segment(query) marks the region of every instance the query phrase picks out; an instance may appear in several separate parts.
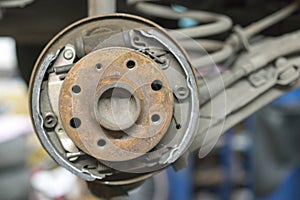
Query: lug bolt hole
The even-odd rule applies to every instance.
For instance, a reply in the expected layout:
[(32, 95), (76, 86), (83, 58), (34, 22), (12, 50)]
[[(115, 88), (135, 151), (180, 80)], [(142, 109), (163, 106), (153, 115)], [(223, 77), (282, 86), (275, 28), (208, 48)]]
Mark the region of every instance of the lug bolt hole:
[(81, 87), (77, 85), (74, 85), (72, 88), (72, 92), (75, 94), (79, 94), (81, 91)]
[(100, 139), (97, 143), (98, 146), (102, 147), (106, 145), (106, 141), (102, 139)]
[(73, 128), (79, 128), (81, 125), (81, 120), (78, 118), (72, 118), (70, 121), (70, 126)]
[(102, 68), (102, 64), (98, 63), (97, 63), (95, 67), (96, 67), (97, 70), (101, 70)]
[(160, 115), (156, 114), (155, 114), (151, 116), (151, 121), (155, 123), (159, 122), (160, 120)]
[(133, 69), (134, 68), (136, 64), (135, 61), (131, 60), (130, 60), (128, 61), (127, 61), (126, 65), (128, 69)]
[(151, 86), (152, 90), (157, 91), (161, 90), (163, 86), (162, 82), (160, 80), (156, 80), (152, 82)]

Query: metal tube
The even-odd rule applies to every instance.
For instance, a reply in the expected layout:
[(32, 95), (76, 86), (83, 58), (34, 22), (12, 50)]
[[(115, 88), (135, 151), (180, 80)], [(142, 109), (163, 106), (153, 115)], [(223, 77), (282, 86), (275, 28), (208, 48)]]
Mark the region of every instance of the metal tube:
[(214, 40), (185, 40), (183, 41), (179, 41), (179, 42), (182, 46), (188, 53), (191, 52), (204, 52), (206, 55), (195, 58), (191, 58), (191, 61), (195, 68), (201, 68), (201, 67), (209, 65), (210, 66), (214, 64), (222, 62), (229, 58), (232, 55), (233, 51), (232, 46), (227, 44), (226, 43)]
[(232, 47), (229, 45), (224, 45), (222, 49), (221, 47), (221, 50), (215, 52), (199, 58), (195, 59), (191, 61), (195, 68), (200, 68), (207, 65), (211, 65), (222, 62), (223, 61), (230, 57), (233, 51)]
[(183, 12), (177, 12), (168, 7), (149, 3), (137, 3), (136, 6), (137, 10), (138, 10), (149, 15), (154, 16), (177, 20), (178, 19), (188, 17), (186, 18), (191, 18), (197, 20), (201, 23), (203, 22), (208, 24), (198, 26), (189, 28), (181, 29), (176, 29), (176, 31), (180, 32), (190, 37), (203, 37), (220, 33), (226, 31), (232, 27), (232, 22), (230, 18), (226, 16), (218, 14), (202, 11), (198, 11), (190, 10)]
[[(264, 30), (269, 27), (275, 24), (284, 19), (290, 15), (298, 9), (299, 5), (299, 1), (297, 0), (295, 1), (284, 8), (272, 14), (257, 22), (253, 23), (246, 27), (242, 29), (240, 33), (245, 40), (249, 40), (250, 38)], [(230, 36), (226, 42), (232, 45), (236, 51), (240, 50), (242, 47), (242, 43), (239, 37), (236, 33), (235, 33)]]
[(224, 42), (216, 40), (206, 39), (199, 39), (197, 40), (178, 40), (179, 44), (185, 49), (188, 51), (200, 51), (204, 49), (209, 52), (210, 51), (215, 51), (219, 50), (224, 46)]
[(98, 15), (103, 14), (115, 13), (116, 11), (116, 0), (88, 0), (88, 16), (94, 16)]
[[(221, 74), (224, 84), (225, 88), (233, 84), (237, 81), (244, 77), (261, 68), (265, 66), (269, 63), (278, 58), (282, 56), (289, 55), (300, 51), (300, 43), (295, 41), (300, 41), (300, 31), (296, 31), (279, 37), (263, 45), (259, 50), (259, 52), (250, 58), (243, 61), (244, 62), (237, 63), (233, 69), (229, 71), (225, 72)], [(214, 87), (219, 82), (215, 79), (211, 79), (208, 84), (210, 88), (214, 88), (210, 94), (206, 87), (206, 86), (201, 87), (199, 91), (202, 91), (202, 103), (206, 102), (212, 97), (219, 93), (222, 88)]]
[(263, 19), (248, 26), (244, 29), (245, 35), (248, 38), (254, 35), (271, 26), (275, 24), (289, 16), (295, 11), (297, 10), (299, 5), (299, 1), (296, 1), (294, 2), (282, 9), (276, 12), (271, 15), (266, 17)]

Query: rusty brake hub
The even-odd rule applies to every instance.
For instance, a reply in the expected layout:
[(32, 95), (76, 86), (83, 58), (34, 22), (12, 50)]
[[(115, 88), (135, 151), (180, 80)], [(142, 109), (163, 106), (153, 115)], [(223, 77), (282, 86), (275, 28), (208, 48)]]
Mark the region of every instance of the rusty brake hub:
[(138, 182), (148, 177), (178, 160), (185, 152), (191, 144), (197, 130), (199, 116), (199, 94), (193, 69), (184, 51), (163, 29), (151, 22), (138, 17), (122, 14), (115, 14), (83, 19), (71, 25), (58, 34), (45, 48), (36, 63), (31, 81), (30, 100), (32, 119), (38, 136), (48, 153), (61, 165), (80, 177), (88, 181), (96, 180), (108, 185), (122, 185)]

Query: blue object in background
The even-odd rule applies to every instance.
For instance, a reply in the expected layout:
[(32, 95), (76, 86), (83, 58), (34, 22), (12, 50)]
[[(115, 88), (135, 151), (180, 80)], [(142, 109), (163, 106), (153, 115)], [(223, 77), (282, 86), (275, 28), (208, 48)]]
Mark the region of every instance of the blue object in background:
[[(177, 172), (171, 167), (170, 166), (167, 170), (169, 182), (169, 199), (172, 200), (192, 200), (193, 198), (193, 164), (189, 163), (188, 167), (181, 170)], [(190, 159), (190, 162), (192, 162), (192, 159)]]
[[(181, 28), (186, 28), (193, 27), (197, 25), (198, 25), (198, 21), (191, 18), (182, 18), (178, 20), (178, 26)], [(174, 11), (179, 12), (184, 12), (188, 9), (186, 7), (179, 5), (173, 5), (171, 6)]]
[[(189, 163), (189, 167), (188, 167), (176, 173), (172, 167), (169, 167), (167, 170), (170, 186), (169, 200), (193, 200), (193, 165)], [(223, 182), (219, 188), (219, 196), (221, 200), (230, 200), (233, 189), (234, 184), (232, 179), (232, 175), (233, 155), (233, 151), (231, 142), (233, 134), (233, 130), (228, 130), (224, 135), (224, 145), (221, 149), (221, 166), (225, 176)], [(274, 193), (264, 197), (255, 197), (255, 200), (300, 200), (300, 165), (299, 167), (289, 172), (286, 178), (280, 186)], [(251, 148), (247, 151), (243, 152), (245, 158), (243, 166), (247, 174), (247, 181), (245, 184), (246, 187), (253, 190), (253, 172), (253, 160)], [(300, 89), (289, 93), (283, 96), (277, 100), (272, 103), (275, 105), (283, 105), (281, 106), (296, 104), (300, 104)], [(248, 118), (245, 122), (246, 129), (255, 132), (255, 115)]]
[(180, 20), (179, 18), (178, 25), (180, 28), (186, 28), (193, 27), (197, 25), (198, 25), (198, 21), (195, 20), (191, 18), (181, 18)]
[(172, 5), (171, 6), (171, 7), (174, 11), (179, 12), (183, 12), (187, 11), (187, 8), (181, 5), (174, 4)]
[(284, 95), (273, 102), (274, 105), (293, 105), (298, 104), (299, 106), (300, 102), (300, 89), (297, 89), (297, 90), (290, 92)]
[(256, 198), (256, 200), (300, 200), (300, 167), (291, 171), (290, 172), (284, 181), (278, 189), (278, 190), (268, 196), (260, 198)]
[[(300, 200), (300, 166), (299, 166), (288, 172), (288, 174), (282, 183), (274, 193), (264, 197), (257, 197), (254, 199), (259, 200)], [(272, 103), (273, 105), (285, 107), (296, 105), (300, 105), (300, 89), (296, 90), (288, 93), (279, 98)]]
[(233, 190), (233, 183), (232, 179), (233, 175), (232, 176), (233, 162), (233, 151), (231, 143), (233, 134), (234, 133), (232, 129), (223, 134), (224, 146), (222, 146), (221, 151), (220, 160), (221, 158), (221, 166), (224, 176), (224, 178), (222, 184), (221, 184), (219, 189), (220, 195), (220, 199), (225, 200), (230, 200), (231, 195)]

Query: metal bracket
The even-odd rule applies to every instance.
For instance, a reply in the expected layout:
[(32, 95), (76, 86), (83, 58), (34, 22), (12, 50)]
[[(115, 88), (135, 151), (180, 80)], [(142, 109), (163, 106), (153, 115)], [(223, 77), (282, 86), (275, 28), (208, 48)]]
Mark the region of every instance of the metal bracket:
[[(283, 94), (296, 88), (300, 87), (300, 81), (298, 81), (300, 76), (300, 59), (291, 59), (279, 58), (275, 63), (270, 65), (251, 74), (247, 77), (241, 79), (214, 97), (200, 108), (200, 129), (189, 151), (193, 151), (200, 148), (207, 148), (205, 152), (209, 152), (217, 141), (222, 132), (224, 132), (248, 116), (274, 100)], [(214, 103), (222, 103), (225, 95), (224, 109), (222, 113), (221, 111), (215, 112), (213, 111)], [(210, 133), (209, 136), (206, 134)]]

